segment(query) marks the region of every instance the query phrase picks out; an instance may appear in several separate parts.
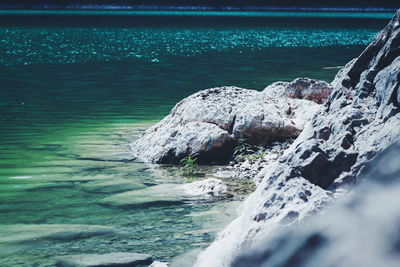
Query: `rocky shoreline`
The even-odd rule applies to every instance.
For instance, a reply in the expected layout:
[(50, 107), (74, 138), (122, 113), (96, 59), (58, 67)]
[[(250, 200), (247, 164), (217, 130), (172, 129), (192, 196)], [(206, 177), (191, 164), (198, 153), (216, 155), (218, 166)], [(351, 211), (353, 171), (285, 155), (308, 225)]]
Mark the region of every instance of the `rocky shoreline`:
[[(258, 187), (243, 203), (239, 215), (197, 259), (196, 266), (304, 266), (337, 266), (392, 266), (387, 264), (400, 255), (395, 238), (385, 236), (383, 230), (374, 229), (375, 238), (394, 251), (381, 251), (378, 244), (369, 244), (367, 248), (380, 253), (370, 253), (374, 257), (367, 263), (360, 257), (339, 251), (339, 244), (364, 247), (362, 243), (345, 235), (346, 231), (365, 232), (376, 216), (385, 214), (369, 208), (381, 204), (387, 207), (390, 200), (399, 203), (395, 195), (399, 177), (398, 144), (393, 145), (400, 137), (400, 9), (396, 15), (359, 57), (348, 63), (337, 75), (332, 84), (308, 79), (298, 79), (290, 83), (277, 82), (261, 92), (233, 87), (213, 88), (199, 92), (179, 102), (167, 117), (144, 133), (132, 146), (134, 154), (146, 162), (175, 164), (192, 155), (201, 164), (227, 163), (233, 159), (228, 167), (216, 173), (220, 178), (239, 177), (251, 179)], [(389, 215), (373, 223), (384, 224), (390, 229), (399, 223), (398, 211), (389, 208)], [(354, 205), (356, 210), (365, 215), (364, 228), (356, 229), (357, 220), (346, 205)], [(339, 262), (335, 256), (322, 256), (316, 252), (331, 248), (338, 250), (338, 255), (343, 255), (346, 259)], [(343, 196), (355, 187), (353, 197), (345, 204), (335, 204), (334, 200)], [(359, 183), (369, 178), (379, 185), (357, 188)], [(342, 214), (354, 228), (339, 228)], [(322, 226), (339, 231), (342, 237), (334, 238), (328, 230), (322, 230)], [(301, 222), (314, 226), (319, 232), (309, 227), (293, 230)], [(383, 196), (373, 205), (369, 202), (374, 194)], [(326, 206), (336, 205), (336, 213), (329, 210), (325, 214)], [(290, 248), (290, 244), (299, 239), (296, 248)], [(378, 188), (380, 193), (375, 193), (370, 188)]]

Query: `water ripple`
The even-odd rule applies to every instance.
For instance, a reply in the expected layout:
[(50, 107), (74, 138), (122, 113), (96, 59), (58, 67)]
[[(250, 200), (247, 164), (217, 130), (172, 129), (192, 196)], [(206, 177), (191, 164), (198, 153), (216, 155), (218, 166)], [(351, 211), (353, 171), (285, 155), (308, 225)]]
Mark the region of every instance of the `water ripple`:
[(212, 51), (227, 51), (235, 49), (251, 50), (255, 51), (270, 47), (310, 47), (364, 45), (368, 44), (375, 33), (375, 29), (318, 29), (290, 28), (286, 29), (260, 28), (237, 29), (215, 28), (194, 28), (190, 29), (174, 28), (22, 28), (0, 29), (0, 54), (1, 52), (0, 64), (4, 66), (29, 65), (39, 63), (64, 63), (68, 64), (98, 61), (116, 61), (126, 59), (136, 59), (141, 58), (156, 63), (160, 61), (160, 57), (175, 55), (188, 57), (202, 54)]

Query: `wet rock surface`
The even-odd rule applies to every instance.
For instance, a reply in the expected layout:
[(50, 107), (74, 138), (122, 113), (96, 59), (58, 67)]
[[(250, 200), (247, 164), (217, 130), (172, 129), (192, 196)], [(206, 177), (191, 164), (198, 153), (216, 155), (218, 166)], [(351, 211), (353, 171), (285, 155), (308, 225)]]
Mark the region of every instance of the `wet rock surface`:
[(249, 143), (255, 145), (266, 145), (272, 142), (297, 137), (303, 129), (305, 122), (309, 121), (319, 107), (315, 102), (285, 96), (273, 97), (266, 93), (234, 87), (221, 87), (201, 91), (183, 100), (176, 105), (168, 116), (145, 132), (139, 139), (132, 144), (132, 150), (136, 156), (149, 163), (169, 163), (176, 164), (189, 155), (196, 155), (197, 163), (203, 164), (216, 163), (226, 163), (230, 158), (239, 139), (245, 139)]
[(153, 259), (150, 255), (144, 254), (125, 252), (114, 252), (116, 253), (100, 254), (84, 254), (74, 255), (59, 257), (56, 266), (61, 267), (129, 267), (140, 266), (142, 267), (147, 266), (152, 263)]
[[(302, 133), (277, 161), (260, 171), (258, 178), (261, 182), (254, 193), (244, 202), (241, 215), (229, 225), (209, 248), (199, 256), (196, 266), (230, 266), (233, 258), (245, 248), (256, 246), (267, 236), (281, 228), (289, 226), (322, 210), (326, 205), (342, 195), (361, 179), (360, 174), (368, 163), (378, 154), (400, 138), (400, 108), (398, 100), (400, 77), (400, 10), (385, 29), (376, 36), (374, 40), (360, 56), (347, 64), (338, 74), (332, 84), (333, 91), (325, 104), (305, 127)], [(317, 247), (325, 241), (318, 234), (298, 241)], [(296, 266), (296, 257), (293, 261), (271, 266)], [(307, 255), (307, 249), (302, 252), (298, 251), (296, 255)], [(292, 245), (290, 236), (286, 242)], [(315, 266), (311, 264), (299, 266)], [(344, 266), (358, 266), (349, 264)]]

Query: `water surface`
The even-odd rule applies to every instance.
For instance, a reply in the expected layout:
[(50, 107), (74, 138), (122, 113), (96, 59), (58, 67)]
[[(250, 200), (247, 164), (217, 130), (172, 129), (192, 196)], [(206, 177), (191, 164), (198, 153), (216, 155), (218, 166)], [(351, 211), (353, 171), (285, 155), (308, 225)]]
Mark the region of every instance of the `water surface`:
[[(224, 211), (229, 200), (223, 199), (189, 201), (167, 205), (147, 205), (135, 207), (117, 207), (104, 204), (103, 200), (118, 193), (166, 183), (182, 183), (187, 181), (172, 168), (153, 168), (134, 159), (129, 150), (129, 143), (144, 129), (167, 114), (176, 102), (201, 89), (225, 85), (231, 85), (260, 90), (278, 79), (287, 81), (303, 76), (330, 81), (337, 70), (325, 68), (341, 66), (361, 52), (385, 22), (380, 14), (369, 14), (369, 18), (350, 13), (319, 17), (311, 12), (292, 20), (287, 19), (288, 14), (280, 16), (264, 14), (264, 20), (249, 16), (249, 20), (233, 19), (189, 18), (153, 19), (131, 16), (129, 22), (118, 20), (114, 23), (105, 16), (101, 17), (103, 23), (84, 20), (71, 21), (74, 17), (65, 15), (63, 20), (47, 18), (33, 25), (23, 20), (7, 20), (0, 16), (0, 66), (0, 91), (0, 225), (0, 266), (52, 266), (55, 256), (80, 253), (104, 253), (116, 251), (144, 252), (166, 261), (192, 249), (204, 247), (212, 241), (215, 228), (212, 224), (221, 226), (230, 215), (213, 216)], [(109, 236), (100, 236), (36, 240), (23, 238), (26, 232), (18, 233), (19, 228), (35, 225), (42, 227), (50, 224), (95, 225), (110, 227), (119, 232)], [(201, 215), (213, 208), (219, 212), (205, 213), (214, 215)], [(205, 173), (209, 175), (213, 170), (207, 169)]]

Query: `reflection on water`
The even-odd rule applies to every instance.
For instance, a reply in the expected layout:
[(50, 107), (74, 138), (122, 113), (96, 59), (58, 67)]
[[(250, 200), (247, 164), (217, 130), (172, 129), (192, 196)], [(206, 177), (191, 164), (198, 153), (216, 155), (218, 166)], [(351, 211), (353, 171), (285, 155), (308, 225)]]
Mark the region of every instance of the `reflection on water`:
[[(334, 23), (328, 27), (292, 25), (281, 26), (275, 22), (273, 26), (257, 24), (253, 26), (191, 26), (185, 27), (141, 26), (130, 28), (106, 27), (99, 28), (87, 27), (64, 28), (60, 27), (0, 27), (0, 49), (2, 70), (0, 74), (0, 213), (0, 266), (31, 266), (36, 263), (42, 266), (51, 265), (57, 255), (84, 253), (103, 253), (117, 251), (145, 252), (163, 260), (170, 260), (175, 256), (206, 245), (212, 241), (213, 235), (232, 215), (228, 200), (185, 200), (178, 203), (150, 204), (126, 207), (105, 204), (104, 199), (119, 193), (165, 183), (181, 183), (186, 180), (172, 168), (155, 169), (135, 160), (129, 150), (129, 144), (138, 133), (167, 114), (176, 102), (198, 90), (221, 85), (233, 85), (260, 90), (275, 80), (289, 80), (301, 76), (331, 80), (336, 70), (323, 68), (342, 65), (360, 52), (377, 30), (375, 25), (359, 27), (335, 27)], [(202, 170), (208, 174), (212, 173), (213, 168)]]

